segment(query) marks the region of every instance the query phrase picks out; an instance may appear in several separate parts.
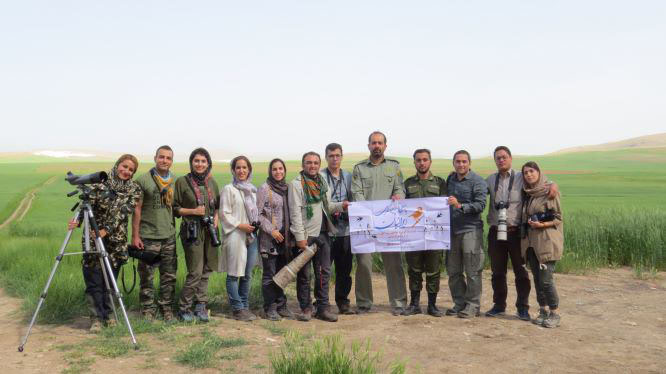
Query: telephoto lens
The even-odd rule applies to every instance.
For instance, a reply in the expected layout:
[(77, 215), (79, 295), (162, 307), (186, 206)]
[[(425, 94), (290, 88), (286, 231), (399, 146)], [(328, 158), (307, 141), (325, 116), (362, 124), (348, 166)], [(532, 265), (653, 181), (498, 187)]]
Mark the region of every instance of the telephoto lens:
[(497, 238), (498, 241), (507, 241), (507, 205), (502, 201), (495, 205), (498, 212)]

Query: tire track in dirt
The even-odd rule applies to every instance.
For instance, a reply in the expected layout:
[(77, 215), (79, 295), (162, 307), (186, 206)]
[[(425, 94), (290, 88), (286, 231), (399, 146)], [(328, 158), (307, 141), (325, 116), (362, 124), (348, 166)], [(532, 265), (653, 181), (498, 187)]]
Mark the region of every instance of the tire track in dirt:
[(0, 231), (15, 221), (21, 221), (27, 214), (38, 191), (42, 188), (52, 183), (56, 180), (56, 176), (52, 176), (40, 185), (27, 192), (26, 194), (12, 214), (0, 225)]

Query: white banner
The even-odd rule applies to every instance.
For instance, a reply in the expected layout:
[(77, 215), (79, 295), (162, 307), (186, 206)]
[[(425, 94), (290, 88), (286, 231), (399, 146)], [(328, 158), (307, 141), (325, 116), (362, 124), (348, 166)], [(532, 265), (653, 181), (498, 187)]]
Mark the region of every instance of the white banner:
[(353, 253), (394, 252), (428, 250), (450, 250), (450, 215), (447, 197), (431, 197), (427, 198), (406, 199), (394, 201), (388, 200), (366, 201), (352, 202), (348, 209), (351, 245)]

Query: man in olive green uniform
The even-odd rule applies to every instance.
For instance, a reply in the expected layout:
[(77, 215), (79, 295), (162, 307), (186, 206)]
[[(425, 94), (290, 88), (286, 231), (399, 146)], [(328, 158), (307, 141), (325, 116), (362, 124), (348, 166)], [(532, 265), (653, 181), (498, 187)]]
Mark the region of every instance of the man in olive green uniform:
[[(436, 300), (440, 284), (440, 271), (442, 260), (442, 250), (406, 251), (405, 255), (408, 266), (409, 286), (411, 297), (411, 301), (407, 311), (408, 315), (418, 314), (422, 313), (419, 302), (422, 285), (422, 274), (426, 273), (426, 290), (428, 294), (428, 314), (440, 318), (443, 314), (436, 306)], [(430, 172), (431, 160), (431, 152), (427, 149), (417, 149), (413, 155), (414, 162), (417, 174), (405, 180), (406, 199), (446, 196), (447, 192), (446, 181)]]
[(177, 261), (174, 218), (172, 212), (172, 207), (174, 192), (173, 183), (174, 179), (170, 171), (173, 160), (173, 150), (167, 145), (158, 148), (155, 157), (155, 167), (148, 172), (140, 176), (136, 181), (141, 190), (141, 197), (135, 209), (132, 221), (132, 244), (142, 250), (154, 252), (160, 255), (160, 261), (153, 265), (140, 260), (138, 268), (140, 280), (140, 301), (142, 315), (147, 319), (151, 320), (155, 317), (156, 309), (154, 302), (154, 292), (153, 281), (155, 269), (159, 269), (160, 277), (160, 294), (157, 302), (165, 321), (173, 320), (173, 309), (175, 297), (175, 288), (177, 268)]
[[(370, 157), (356, 164), (353, 169), (351, 189), (354, 201), (399, 199), (403, 199), (405, 195), (402, 175), (398, 161), (384, 158), (384, 153), (386, 146), (386, 138), (383, 133), (376, 131), (370, 134), (368, 148), (371, 152)], [(407, 304), (407, 300), (404, 271), (402, 265), (401, 252), (382, 252), (381, 254), (386, 275), (390, 303), (393, 315), (405, 315), (405, 308)], [(357, 262), (355, 290), (358, 313), (368, 313), (373, 305), (373, 298), (371, 277), (372, 267), (372, 254), (357, 254)]]

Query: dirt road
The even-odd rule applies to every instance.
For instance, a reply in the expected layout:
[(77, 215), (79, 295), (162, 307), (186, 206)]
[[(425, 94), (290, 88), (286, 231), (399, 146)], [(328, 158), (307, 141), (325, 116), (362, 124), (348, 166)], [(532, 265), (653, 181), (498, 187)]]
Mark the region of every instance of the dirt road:
[[(638, 280), (628, 269), (603, 270), (591, 275), (581, 276), (556, 274), (556, 282), (561, 298), (562, 327), (554, 329), (545, 329), (509, 316), (502, 318), (481, 317), (471, 320), (449, 317), (435, 318), (427, 316), (394, 317), (389, 314), (383, 276), (374, 277), (376, 312), (360, 316), (341, 316), (339, 323), (283, 321), (276, 326), (321, 336), (340, 334), (346, 342), (370, 339), (373, 350), (381, 351), (386, 362), (396, 359), (406, 360), (408, 372), (436, 373), (519, 372), (585, 372), (634, 372), (659, 373), (666, 372), (666, 280), (663, 273), (654, 279)], [(16, 349), (27, 324), (18, 314), (19, 301), (0, 292), (0, 355), (3, 359), (3, 373), (59, 372), (69, 366), (63, 353), (55, 347), (89, 340), (84, 318), (65, 326), (36, 326), (24, 353), (18, 353)], [(212, 329), (222, 337), (242, 337), (249, 342), (240, 358), (221, 361), (216, 369), (204, 369), (199, 372), (267, 372), (269, 367), (268, 353), (279, 346), (283, 338), (272, 334), (263, 320), (240, 324), (222, 315), (213, 315), (217, 323)], [(167, 344), (158, 336), (143, 333), (139, 337), (149, 348), (150, 352), (134, 353), (114, 359), (95, 357), (90, 367), (97, 372), (191, 372), (192, 369), (176, 364), (172, 359), (173, 355), (188, 344)], [(491, 305), (489, 271), (484, 271), (483, 309)], [(451, 305), (446, 281), (442, 281), (439, 303), (442, 307)], [(537, 305), (532, 294), (531, 305)], [(515, 311), (509, 306), (509, 315)], [(293, 299), (289, 304), (295, 308)]]

